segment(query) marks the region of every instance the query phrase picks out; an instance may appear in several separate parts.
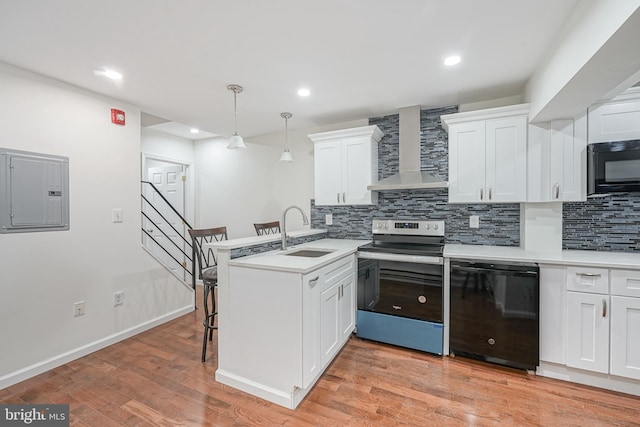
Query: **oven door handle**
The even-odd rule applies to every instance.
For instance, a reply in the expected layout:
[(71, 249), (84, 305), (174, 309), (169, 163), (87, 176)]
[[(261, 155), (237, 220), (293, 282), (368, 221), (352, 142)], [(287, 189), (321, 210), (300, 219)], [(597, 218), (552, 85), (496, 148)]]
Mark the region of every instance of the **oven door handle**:
[(368, 259), (386, 261), (392, 261), (412, 263), (443, 265), (444, 261), (442, 257), (399, 254), (363, 251), (358, 251), (358, 258), (363, 259)]

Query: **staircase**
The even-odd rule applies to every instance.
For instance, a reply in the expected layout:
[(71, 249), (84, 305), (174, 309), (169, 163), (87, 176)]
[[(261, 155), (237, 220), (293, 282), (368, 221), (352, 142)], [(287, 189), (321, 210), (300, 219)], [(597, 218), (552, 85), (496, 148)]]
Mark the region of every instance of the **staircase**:
[(195, 290), (196, 278), (194, 274), (195, 268), (195, 252), (191, 240), (185, 237), (188, 229), (193, 228), (156, 187), (152, 182), (141, 180), (141, 237), (143, 247), (161, 264), (181, 281)]

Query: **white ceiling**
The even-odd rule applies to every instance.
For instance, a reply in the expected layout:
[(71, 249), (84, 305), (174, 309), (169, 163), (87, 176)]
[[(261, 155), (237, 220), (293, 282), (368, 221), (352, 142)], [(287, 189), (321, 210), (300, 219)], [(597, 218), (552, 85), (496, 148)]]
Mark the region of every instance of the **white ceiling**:
[[(404, 106), (419, 105), (432, 107), (475, 102), (520, 94), (525, 84), (556, 39), (579, 0), (325, 0), (311, 1), (289, 0), (185, 0), (32, 0), (26, 1), (0, 0), (0, 61), (138, 105), (145, 113), (220, 135), (233, 134), (233, 94), (227, 90), (227, 84), (241, 84), (245, 89), (238, 97), (238, 125), (240, 134), (246, 137), (284, 130), (282, 111), (292, 112), (289, 129), (313, 127), (393, 113)], [(118, 84), (94, 74), (95, 69), (114, 68), (125, 76)], [(461, 64), (447, 70), (442, 64), (443, 58), (455, 52), (463, 57)], [(302, 99), (295, 93), (301, 85), (310, 88), (311, 96)]]

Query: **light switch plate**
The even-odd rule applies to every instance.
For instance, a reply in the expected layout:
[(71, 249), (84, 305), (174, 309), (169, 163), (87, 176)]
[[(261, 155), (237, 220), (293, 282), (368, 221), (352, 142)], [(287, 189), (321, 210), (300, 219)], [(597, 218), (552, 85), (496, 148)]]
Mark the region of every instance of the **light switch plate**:
[(123, 222), (123, 218), (122, 209), (113, 209), (112, 212), (112, 222), (115, 223), (121, 223)]
[(469, 227), (472, 228), (479, 228), (479, 216), (475, 215), (471, 215), (469, 218)]
[(325, 217), (325, 224), (328, 225), (332, 225), (333, 223), (333, 221), (332, 214), (326, 214)]

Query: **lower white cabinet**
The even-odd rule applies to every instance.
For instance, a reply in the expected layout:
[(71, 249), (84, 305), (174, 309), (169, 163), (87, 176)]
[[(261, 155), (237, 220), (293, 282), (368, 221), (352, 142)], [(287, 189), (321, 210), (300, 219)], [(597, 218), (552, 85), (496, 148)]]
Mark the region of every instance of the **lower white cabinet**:
[(631, 379), (640, 379), (640, 303), (640, 271), (574, 266), (540, 266), (540, 360), (579, 369)]
[(565, 320), (566, 316), (566, 291), (565, 287), (566, 279), (566, 267), (554, 265), (540, 265), (540, 271), (539, 275), (540, 287), (539, 338), (539, 360), (564, 365), (566, 365), (566, 343), (567, 337)]
[(581, 292), (567, 292), (567, 312), (568, 316), (567, 330), (568, 334), (567, 351), (567, 366), (603, 373), (609, 373), (609, 330), (610, 326), (609, 299), (608, 295)]
[(233, 265), (229, 265), (229, 283), (224, 300), (226, 312), (225, 332), (226, 338), (219, 347), (219, 361), (216, 379), (223, 383), (290, 408), (295, 408), (347, 341), (354, 329), (355, 307), (354, 285), (356, 260), (355, 254), (351, 254), (306, 274)]
[(640, 380), (640, 298), (636, 298), (617, 296), (611, 296), (611, 349), (610, 372), (611, 374)]
[(355, 278), (354, 263), (347, 265), (340, 265), (335, 268), (332, 275), (326, 278), (320, 289), (320, 351), (321, 363), (324, 367), (330, 362), (354, 329), (355, 325), (355, 297), (353, 293), (355, 289), (354, 282)]

